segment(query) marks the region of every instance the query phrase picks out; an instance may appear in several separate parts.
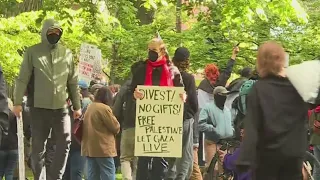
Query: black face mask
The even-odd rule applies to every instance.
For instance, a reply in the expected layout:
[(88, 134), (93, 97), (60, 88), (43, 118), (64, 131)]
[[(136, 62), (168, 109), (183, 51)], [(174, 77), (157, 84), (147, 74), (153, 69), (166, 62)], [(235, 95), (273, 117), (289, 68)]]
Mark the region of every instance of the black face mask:
[(47, 39), (49, 43), (55, 45), (53, 44), (57, 44), (61, 37), (62, 36), (52, 33), (54, 34), (51, 34), (47, 35)]
[(214, 100), (217, 107), (222, 110), (224, 109), (224, 107), (226, 100), (227, 96), (223, 96), (223, 95), (216, 94), (215, 96), (214, 94)]
[(154, 51), (150, 50), (149, 49), (148, 55), (148, 59), (153, 62), (157, 61), (158, 57), (158, 53)]

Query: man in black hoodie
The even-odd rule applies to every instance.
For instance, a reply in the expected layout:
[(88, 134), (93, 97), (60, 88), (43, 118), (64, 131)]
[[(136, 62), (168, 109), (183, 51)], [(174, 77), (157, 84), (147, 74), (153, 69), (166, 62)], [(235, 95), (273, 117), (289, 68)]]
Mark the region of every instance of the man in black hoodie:
[(1, 146), (1, 142), (2, 136), (3, 134), (8, 133), (8, 129), (9, 125), (7, 120), (9, 115), (9, 111), (7, 97), (6, 87), (4, 78), (3, 73), (1, 66), (0, 67), (0, 144)]
[[(170, 167), (167, 176), (169, 180), (181, 180), (190, 179), (193, 163), (193, 125), (196, 114), (198, 110), (198, 102), (196, 89), (195, 80), (193, 75), (187, 72), (190, 63), (189, 59), (190, 53), (188, 49), (183, 47), (181, 47), (176, 50), (174, 55), (173, 60), (174, 65), (178, 68), (181, 74), (184, 86), (184, 89), (187, 94), (187, 98), (184, 107), (183, 126), (182, 149), (182, 157), (176, 159), (170, 163)], [(174, 172), (174, 165), (176, 169), (176, 172)]]

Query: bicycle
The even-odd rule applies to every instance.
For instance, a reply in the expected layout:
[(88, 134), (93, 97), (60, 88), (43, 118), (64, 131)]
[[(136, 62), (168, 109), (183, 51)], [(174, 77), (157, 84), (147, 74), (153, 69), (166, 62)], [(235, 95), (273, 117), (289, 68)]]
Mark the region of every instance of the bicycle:
[(311, 152), (307, 151), (306, 150), (306, 154), (305, 159), (303, 165), (303, 167), (305, 171), (306, 172), (308, 177), (307, 176), (308, 180), (314, 180), (314, 178), (312, 176), (312, 165), (310, 165), (310, 163), (313, 164), (313, 167), (320, 167), (320, 163), (319, 161)]
[[(217, 152), (211, 161), (209, 166), (205, 171), (203, 175), (204, 179), (205, 180), (233, 180), (234, 176), (235, 176), (234, 172), (227, 172), (223, 169), (220, 170), (218, 165), (218, 170), (214, 170), (217, 163), (223, 163), (219, 160), (219, 156)], [(312, 164), (314, 168), (315, 167), (320, 167), (320, 162), (311, 152), (307, 151), (306, 151), (305, 155), (305, 159), (303, 163), (303, 167), (306, 173), (308, 179), (306, 180), (315, 180), (312, 176)], [(240, 144), (241, 143), (234, 139), (229, 139), (231, 140), (225, 140), (218, 143), (223, 145), (220, 149), (224, 151), (227, 150), (228, 153), (232, 153), (232, 149), (238, 147), (239, 147)], [(223, 168), (223, 166), (219, 166), (221, 167)]]
[[(204, 180), (232, 180), (234, 176), (233, 172), (225, 172), (223, 168), (222, 163), (219, 159), (219, 155), (217, 151), (215, 155), (213, 158), (210, 163), (210, 164), (203, 174)], [(224, 150), (223, 151), (227, 150), (227, 153), (233, 153), (234, 149), (240, 146), (240, 142), (238, 140), (234, 139), (224, 139), (226, 140), (221, 140), (216, 144), (220, 144), (221, 146), (220, 150)], [(218, 168), (217, 170), (215, 169), (217, 162), (218, 164)]]

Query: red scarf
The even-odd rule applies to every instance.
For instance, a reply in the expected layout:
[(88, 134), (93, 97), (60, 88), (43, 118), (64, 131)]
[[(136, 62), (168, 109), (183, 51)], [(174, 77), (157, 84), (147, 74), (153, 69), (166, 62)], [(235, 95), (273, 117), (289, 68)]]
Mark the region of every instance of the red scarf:
[(148, 86), (152, 86), (152, 77), (153, 69), (158, 67), (162, 67), (161, 75), (160, 79), (160, 83), (159, 86), (173, 86), (173, 82), (171, 78), (171, 74), (168, 67), (167, 62), (167, 60), (164, 56), (162, 59), (157, 61), (153, 62), (149, 60), (147, 60), (146, 72), (146, 76), (144, 85)]
[(311, 115), (313, 111), (314, 110), (315, 113), (320, 113), (320, 106), (317, 106), (315, 109), (311, 110), (308, 110), (308, 117), (310, 118)]

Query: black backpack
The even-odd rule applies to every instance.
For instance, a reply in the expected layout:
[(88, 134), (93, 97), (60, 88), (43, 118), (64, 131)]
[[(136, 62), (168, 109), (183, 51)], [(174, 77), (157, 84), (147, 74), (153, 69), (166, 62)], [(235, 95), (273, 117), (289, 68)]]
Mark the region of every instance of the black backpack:
[(3, 143), (1, 142), (4, 142), (8, 135), (9, 125), (8, 121), (8, 117), (3, 113), (1, 113), (0, 116), (0, 147), (1, 147)]
[(244, 113), (238, 110), (238, 106), (240, 98), (238, 97), (233, 101), (232, 106), (232, 108), (237, 110), (237, 113), (235, 118), (234, 121), (235, 136), (237, 140), (240, 140), (240, 131), (243, 125), (243, 123), (245, 115)]

